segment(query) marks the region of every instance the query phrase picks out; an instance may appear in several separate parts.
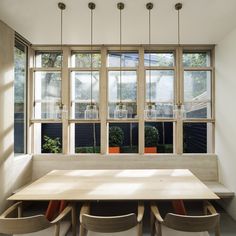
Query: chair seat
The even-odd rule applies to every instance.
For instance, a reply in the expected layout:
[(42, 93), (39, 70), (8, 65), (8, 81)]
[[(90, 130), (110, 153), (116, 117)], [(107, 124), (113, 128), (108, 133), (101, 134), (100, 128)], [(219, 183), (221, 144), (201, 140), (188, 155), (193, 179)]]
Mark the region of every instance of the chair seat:
[(165, 236), (209, 236), (209, 233), (205, 231), (206, 232), (190, 232), (178, 231), (167, 227), (163, 225), (162, 226), (162, 235)]
[(133, 227), (133, 228), (126, 231), (119, 232), (115, 233), (101, 233), (89, 231), (87, 235), (88, 236), (136, 236), (138, 232), (138, 227)]
[[(54, 236), (55, 228), (57, 226), (52, 226), (48, 228), (43, 230), (32, 233), (24, 234), (16, 234), (13, 236)], [(65, 236), (68, 232), (71, 226), (71, 222), (69, 221), (62, 221), (60, 224), (60, 232), (59, 236)]]

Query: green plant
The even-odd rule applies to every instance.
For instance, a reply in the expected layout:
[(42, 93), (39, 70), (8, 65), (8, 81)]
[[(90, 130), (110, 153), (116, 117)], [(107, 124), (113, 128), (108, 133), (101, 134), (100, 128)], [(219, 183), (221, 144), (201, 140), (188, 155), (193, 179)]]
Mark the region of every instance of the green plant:
[(123, 144), (124, 138), (124, 133), (122, 129), (119, 127), (117, 126), (113, 126), (109, 128), (109, 146), (112, 147), (119, 147)]
[(54, 138), (54, 139), (49, 137), (45, 135), (44, 137), (43, 152), (48, 153), (60, 153), (61, 151), (61, 145), (60, 138)]
[(159, 139), (159, 133), (156, 127), (152, 126), (146, 126), (145, 129), (145, 147), (156, 147), (158, 143)]

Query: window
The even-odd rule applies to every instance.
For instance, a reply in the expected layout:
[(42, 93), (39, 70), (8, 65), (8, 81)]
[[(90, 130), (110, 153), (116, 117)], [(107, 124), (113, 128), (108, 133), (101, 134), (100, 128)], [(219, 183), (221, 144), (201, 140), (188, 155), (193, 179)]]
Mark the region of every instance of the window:
[(61, 102), (61, 74), (60, 67), (62, 62), (61, 61), (62, 57), (60, 52), (36, 52), (36, 68), (34, 74), (34, 119), (60, 119), (60, 114), (59, 105)]
[(175, 61), (175, 56), (173, 52), (150, 52), (146, 51), (144, 55), (145, 74), (146, 88), (146, 104), (151, 104), (156, 111), (156, 118), (152, 118), (152, 122), (147, 118), (146, 118), (144, 134), (145, 132), (144, 140), (145, 144), (144, 153), (148, 154), (153, 153), (173, 153), (174, 151), (173, 146), (174, 142), (173, 137), (174, 127), (173, 118), (173, 109), (175, 102), (176, 90)]
[(25, 153), (26, 151), (26, 96), (27, 74), (27, 47), (23, 44), (17, 41), (15, 42), (14, 57), (14, 77), (15, 75), (14, 82), (14, 151), (16, 154), (19, 153)]
[[(70, 104), (71, 102), (70, 116), (71, 120), (70, 125), (71, 140), (72, 140), (70, 145), (72, 153), (100, 153), (100, 138), (101, 134), (100, 129), (100, 118), (99, 113), (100, 105), (100, 78), (101, 56), (100, 52), (88, 52), (74, 51), (71, 56), (70, 81)], [(98, 111), (98, 118), (90, 120), (86, 115), (86, 111), (92, 104)], [(92, 58), (92, 64), (90, 63)]]
[(109, 153), (138, 153), (138, 123), (111, 123), (109, 126)]
[(186, 114), (186, 118), (183, 125), (183, 153), (212, 153), (213, 128), (212, 130), (213, 123), (208, 123), (213, 117), (212, 110), (212, 82), (212, 70), (211, 66), (212, 64), (211, 59), (210, 52), (184, 52), (183, 55), (184, 77), (184, 105)]
[(61, 77), (62, 55), (61, 51), (35, 51), (35, 62), (33, 76), (33, 109), (32, 120), (34, 124), (33, 128), (34, 140), (34, 153), (62, 153), (63, 146), (62, 105), (62, 81)]
[[(55, 47), (50, 51), (47, 46), (45, 51), (36, 47), (34, 68), (32, 70), (32, 109), (31, 120), (33, 124), (34, 148), (33, 152), (38, 153), (95, 154), (99, 153), (106, 154), (131, 154), (135, 153), (153, 155), (168, 153), (214, 153), (214, 125), (215, 121), (214, 112), (214, 63), (212, 55), (213, 51), (211, 46), (199, 48), (183, 47), (154, 46), (148, 51), (145, 46), (124, 46), (120, 52), (117, 46), (96, 46), (92, 52), (87, 47), (63, 46), (63, 53)], [(144, 109), (147, 104), (151, 104), (151, 108), (155, 110), (155, 116), (145, 117)], [(96, 117), (88, 116), (87, 110), (92, 107), (98, 111)]]

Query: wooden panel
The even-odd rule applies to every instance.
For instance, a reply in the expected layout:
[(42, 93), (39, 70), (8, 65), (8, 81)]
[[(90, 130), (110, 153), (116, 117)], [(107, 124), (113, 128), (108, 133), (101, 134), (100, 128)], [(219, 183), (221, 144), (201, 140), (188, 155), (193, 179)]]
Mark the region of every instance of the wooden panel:
[(160, 169), (190, 169), (200, 180), (207, 181), (218, 181), (218, 170), (217, 159), (216, 155), (180, 155), (180, 156), (171, 154), (169, 155), (160, 155), (162, 154), (154, 155), (127, 155), (123, 154), (117, 155), (98, 155), (94, 154), (86, 155), (61, 155), (58, 154), (54, 155), (34, 155), (33, 162), (33, 180), (37, 179), (41, 177), (52, 170), (57, 169), (69, 169), (67, 170), (76, 169), (128, 169), (153, 169), (151, 168)]
[(55, 170), (44, 176), (22, 190), (10, 197), (9, 200), (51, 200), (60, 199), (69, 200), (162, 200), (183, 199), (187, 200), (194, 199), (218, 199), (218, 197), (205, 185), (187, 169), (168, 169), (164, 170), (156, 169), (143, 169), (137, 170), (125, 169), (121, 170), (118, 169), (114, 170)]

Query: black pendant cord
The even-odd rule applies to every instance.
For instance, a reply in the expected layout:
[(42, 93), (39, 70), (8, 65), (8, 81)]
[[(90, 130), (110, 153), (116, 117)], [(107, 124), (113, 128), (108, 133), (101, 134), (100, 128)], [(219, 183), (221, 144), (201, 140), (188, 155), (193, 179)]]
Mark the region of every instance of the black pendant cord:
[(180, 48), (180, 11), (178, 8), (178, 45)]
[(121, 50), (122, 38), (122, 18), (121, 20), (122, 16), (122, 14), (121, 10), (123, 9), (120, 9), (120, 79), (119, 83), (120, 87), (120, 91), (118, 92), (120, 92), (119, 96), (120, 100), (120, 104), (122, 104), (122, 70), (121, 72), (122, 64), (122, 54)]
[(149, 9), (149, 102), (151, 105), (151, 9)]
[(91, 81), (90, 87), (91, 91), (90, 92), (91, 98), (91, 102), (90, 104), (92, 107), (93, 103), (92, 101), (93, 97), (93, 85), (92, 81), (93, 77), (93, 50), (92, 52), (93, 48), (93, 9), (91, 9), (91, 40), (90, 44), (91, 42), (90, 46), (91, 54), (90, 60), (91, 66), (91, 74), (90, 83)]
[[(62, 61), (63, 55), (63, 50), (62, 46), (63, 38), (63, 10), (61, 7), (61, 18), (60, 33), (60, 37), (61, 39), (60, 44), (61, 56), (61, 60), (60, 65), (61, 63), (61, 69), (60, 67), (61, 71), (61, 78), (62, 80), (63, 65), (62, 66), (63, 60)], [(61, 92), (60, 96), (61, 94), (61, 100), (60, 109), (62, 109), (62, 90), (61, 88), (60, 94)]]
[[(177, 27), (178, 33), (177, 31), (178, 37), (178, 50), (179, 50), (181, 45), (179, 44), (181, 43), (180, 39), (181, 41), (180, 36), (180, 10), (181, 10), (183, 5), (181, 4), (183, 3), (179, 3), (175, 4), (175, 10), (177, 10), (177, 15), (178, 13), (177, 18), (177, 22), (178, 26), (177, 24), (178, 29)], [(176, 103), (178, 104), (176, 104), (179, 110), (181, 107), (181, 101), (178, 101), (178, 98)]]

